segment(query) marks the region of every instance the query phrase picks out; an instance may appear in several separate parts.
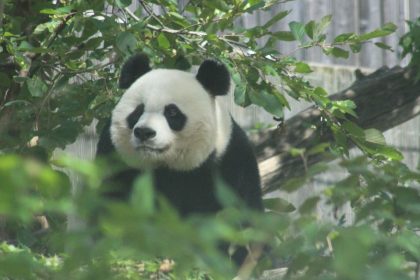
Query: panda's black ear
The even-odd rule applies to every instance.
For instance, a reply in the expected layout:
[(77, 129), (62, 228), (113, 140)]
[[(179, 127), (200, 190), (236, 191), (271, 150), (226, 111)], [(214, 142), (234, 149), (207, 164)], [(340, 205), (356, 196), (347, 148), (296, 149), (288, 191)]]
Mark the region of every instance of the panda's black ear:
[(209, 93), (215, 96), (218, 95), (225, 95), (228, 93), (230, 86), (230, 76), (228, 71), (225, 65), (215, 60), (205, 60), (200, 66), (197, 73), (196, 78)]
[(123, 65), (121, 72), (121, 75), (119, 81), (119, 87), (122, 89), (126, 89), (130, 87), (132, 83), (136, 81), (139, 77), (151, 70), (148, 57), (145, 54), (142, 53), (131, 56)]

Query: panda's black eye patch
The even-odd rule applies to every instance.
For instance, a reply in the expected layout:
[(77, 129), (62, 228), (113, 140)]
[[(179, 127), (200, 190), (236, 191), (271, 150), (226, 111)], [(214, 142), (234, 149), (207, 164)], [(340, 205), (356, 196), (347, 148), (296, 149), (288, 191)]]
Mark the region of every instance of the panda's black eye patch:
[(143, 113), (144, 111), (144, 104), (140, 104), (142, 105), (138, 105), (132, 113), (130, 113), (126, 119), (128, 127), (131, 129), (133, 129), (135, 125)]
[(164, 107), (164, 115), (171, 129), (176, 131), (180, 131), (185, 125), (187, 118), (178, 107), (174, 104), (170, 104)]

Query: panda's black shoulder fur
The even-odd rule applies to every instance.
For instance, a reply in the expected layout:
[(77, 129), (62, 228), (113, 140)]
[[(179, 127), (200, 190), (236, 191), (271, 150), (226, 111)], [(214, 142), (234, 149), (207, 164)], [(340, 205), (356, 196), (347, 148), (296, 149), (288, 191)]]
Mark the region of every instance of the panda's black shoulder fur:
[(226, 150), (220, 160), (219, 165), (219, 171), (226, 182), (228, 186), (232, 187), (238, 196), (240, 198), (245, 202), (248, 207), (258, 210), (263, 210), (260, 178), (258, 166), (252, 146), (246, 134), (234, 120), (232, 120), (232, 131), (230, 140)]

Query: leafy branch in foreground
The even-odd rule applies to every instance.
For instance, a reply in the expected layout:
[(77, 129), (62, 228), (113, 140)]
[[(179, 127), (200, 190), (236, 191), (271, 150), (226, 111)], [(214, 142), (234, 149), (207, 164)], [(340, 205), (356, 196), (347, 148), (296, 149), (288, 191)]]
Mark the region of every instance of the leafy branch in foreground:
[(408, 26), (409, 24), (410, 31), (406, 34), (400, 39), (400, 46), (403, 48), (402, 57), (406, 57), (407, 55), (411, 55), (411, 60), (410, 62), (411, 66), (417, 70), (417, 80), (420, 80), (420, 41), (419, 37), (420, 33), (420, 17), (413, 21), (408, 21)]
[[(261, 25), (246, 28), (237, 23), (242, 16), (268, 10), (282, 1), (189, 1), (182, 8), (173, 0), (140, 1), (136, 11), (128, 10), (131, 0), (53, 1), (0, 1), (4, 8), (0, 15), (0, 90), (5, 93), (0, 101), (0, 236), (8, 242), (0, 245), (0, 277), (41, 279), (54, 278), (107, 279), (146, 279), (157, 276), (172, 279), (224, 279), (233, 272), (226, 259), (215, 249), (220, 239), (243, 245), (260, 241), (271, 248), (269, 257), (260, 261), (256, 271), (286, 264), (288, 279), (407, 279), (418, 278), (420, 265), (418, 227), (419, 172), (410, 170), (394, 157), (400, 153), (387, 153), (369, 147), (384, 147), (383, 137), (378, 131), (362, 129), (353, 123), (357, 110), (353, 102), (329, 99), (324, 89), (312, 86), (301, 76), (312, 71), (308, 64), (278, 50), (278, 42), (297, 42), (296, 51), (312, 47), (321, 48), (326, 55), (342, 58), (358, 52), (363, 44), (393, 32), (397, 26), (389, 24), (365, 34), (341, 34), (328, 43), (326, 33), (332, 18), (328, 16), (308, 23), (290, 22), (288, 30), (275, 30), (277, 22), (286, 20), (290, 11), (281, 11)], [(84, 126), (98, 118), (100, 129), (121, 94), (116, 87), (119, 68), (125, 58), (138, 50), (147, 53), (155, 65), (181, 69), (187, 69), (208, 57), (216, 57), (229, 66), (235, 83), (235, 100), (241, 106), (257, 104), (281, 120), (288, 105), (286, 94), (296, 99), (310, 101), (320, 113), (310, 126), (320, 132), (330, 130), (336, 135), (334, 142), (320, 143), (310, 151), (288, 146), (287, 150), (304, 159), (307, 154), (331, 150), (337, 155), (346, 155), (352, 142), (372, 157), (340, 160), (340, 165), (349, 172), (347, 178), (331, 182), (321, 194), (315, 194), (300, 205), (293, 205), (279, 198), (267, 200), (268, 214), (258, 215), (242, 208), (228, 207), (227, 211), (213, 218), (197, 217), (183, 222), (164, 201), (159, 200), (160, 207), (153, 207), (152, 200), (155, 196), (147, 179), (141, 178), (135, 187), (137, 191), (129, 204), (103, 204), (98, 194), (98, 186), (105, 173), (113, 171), (111, 167), (71, 159), (51, 160), (52, 151), (74, 141)], [(344, 205), (352, 205), (355, 216), (353, 220), (344, 215), (330, 221), (320, 221), (314, 213), (321, 201), (332, 207), (332, 212)], [(98, 206), (110, 213), (95, 226), (66, 228), (66, 217), (89, 220)], [(412, 31), (402, 39), (405, 52), (415, 54), (418, 49), (415, 24)], [(81, 181), (79, 191), (71, 194), (69, 181), (66, 175), (57, 171), (57, 166), (75, 172)], [(40, 214), (47, 217), (51, 229), (34, 235), (34, 221)], [(169, 256), (176, 261), (173, 270), (160, 274), (158, 256)], [(318, 165), (313, 168), (309, 166), (304, 180), (326, 170), (325, 165)], [(296, 180), (281, 187), (291, 193), (301, 187), (302, 181)], [(237, 222), (247, 220), (254, 227), (237, 231)], [(229, 206), (236, 206), (234, 198), (222, 200)], [(413, 55), (412, 65), (418, 65), (418, 56)], [(386, 45), (376, 43), (377, 47), (389, 49)]]

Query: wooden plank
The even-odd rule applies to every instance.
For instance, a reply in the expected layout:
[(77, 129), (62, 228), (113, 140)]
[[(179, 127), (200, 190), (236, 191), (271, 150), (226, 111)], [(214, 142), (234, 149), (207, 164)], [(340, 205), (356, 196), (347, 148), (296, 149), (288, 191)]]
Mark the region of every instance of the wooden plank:
[(411, 20), (415, 20), (416, 18), (420, 17), (420, 1), (418, 0), (410, 0), (410, 16)]
[[(398, 25), (399, 19), (399, 10), (400, 8), (398, 4), (399, 1), (391, 0), (383, 0), (382, 4), (382, 25), (387, 23), (392, 22)], [(398, 56), (393, 53), (388, 51), (384, 51), (383, 54), (384, 61), (384, 65), (391, 66), (398, 65), (399, 61)], [(383, 38), (383, 42), (388, 45), (396, 49), (398, 46), (398, 38), (395, 33), (394, 35)]]
[(420, 116), (417, 117), (406, 122), (395, 128), (388, 131), (384, 134), (388, 144), (394, 146), (401, 151), (404, 157), (403, 161), (409, 168), (415, 169), (419, 166), (420, 162)]
[[(333, 6), (332, 0), (326, 0), (318, 1), (306, 0), (302, 3), (304, 3), (303, 15), (303, 19), (305, 23), (311, 20), (319, 21), (322, 17), (333, 14), (332, 6)], [(315, 47), (317, 48), (312, 48), (305, 50), (305, 59), (312, 62), (325, 63), (331, 64), (333, 62), (333, 58), (328, 56), (323, 53), (321, 48)], [(332, 31), (334, 26), (330, 26), (327, 32), (328, 36), (327, 40), (331, 40), (333, 38)]]
[[(280, 22), (273, 26), (273, 30), (278, 31), (290, 31), (288, 24), (293, 21), (299, 21), (301, 20), (299, 12), (300, 5), (299, 1), (294, 1), (290, 2), (284, 3), (274, 6), (274, 13), (278, 13), (278, 12), (286, 10), (290, 10), (291, 12), (284, 20)], [(278, 41), (276, 45), (277, 49), (284, 55), (288, 55), (290, 54), (294, 56), (299, 59), (303, 59), (303, 55), (301, 51), (295, 51), (298, 45), (296, 42)]]
[[(356, 20), (358, 23), (359, 19), (355, 17), (358, 15), (355, 13), (357, 5), (354, 0), (352, 1), (333, 1), (333, 24), (334, 26), (333, 31), (333, 35), (336, 36), (343, 33), (354, 32), (356, 31)], [(338, 64), (351, 65), (356, 65), (356, 58), (353, 54), (348, 59), (344, 59), (338, 58), (334, 59), (334, 63)]]
[[(361, 0), (359, 4), (359, 29), (359, 33), (365, 33), (373, 30), (378, 27), (381, 23), (381, 17), (380, 0)], [(380, 68), (383, 64), (383, 58), (382, 51), (371, 44), (364, 44), (362, 50), (360, 54), (359, 59), (360, 66), (364, 67), (373, 68)]]

